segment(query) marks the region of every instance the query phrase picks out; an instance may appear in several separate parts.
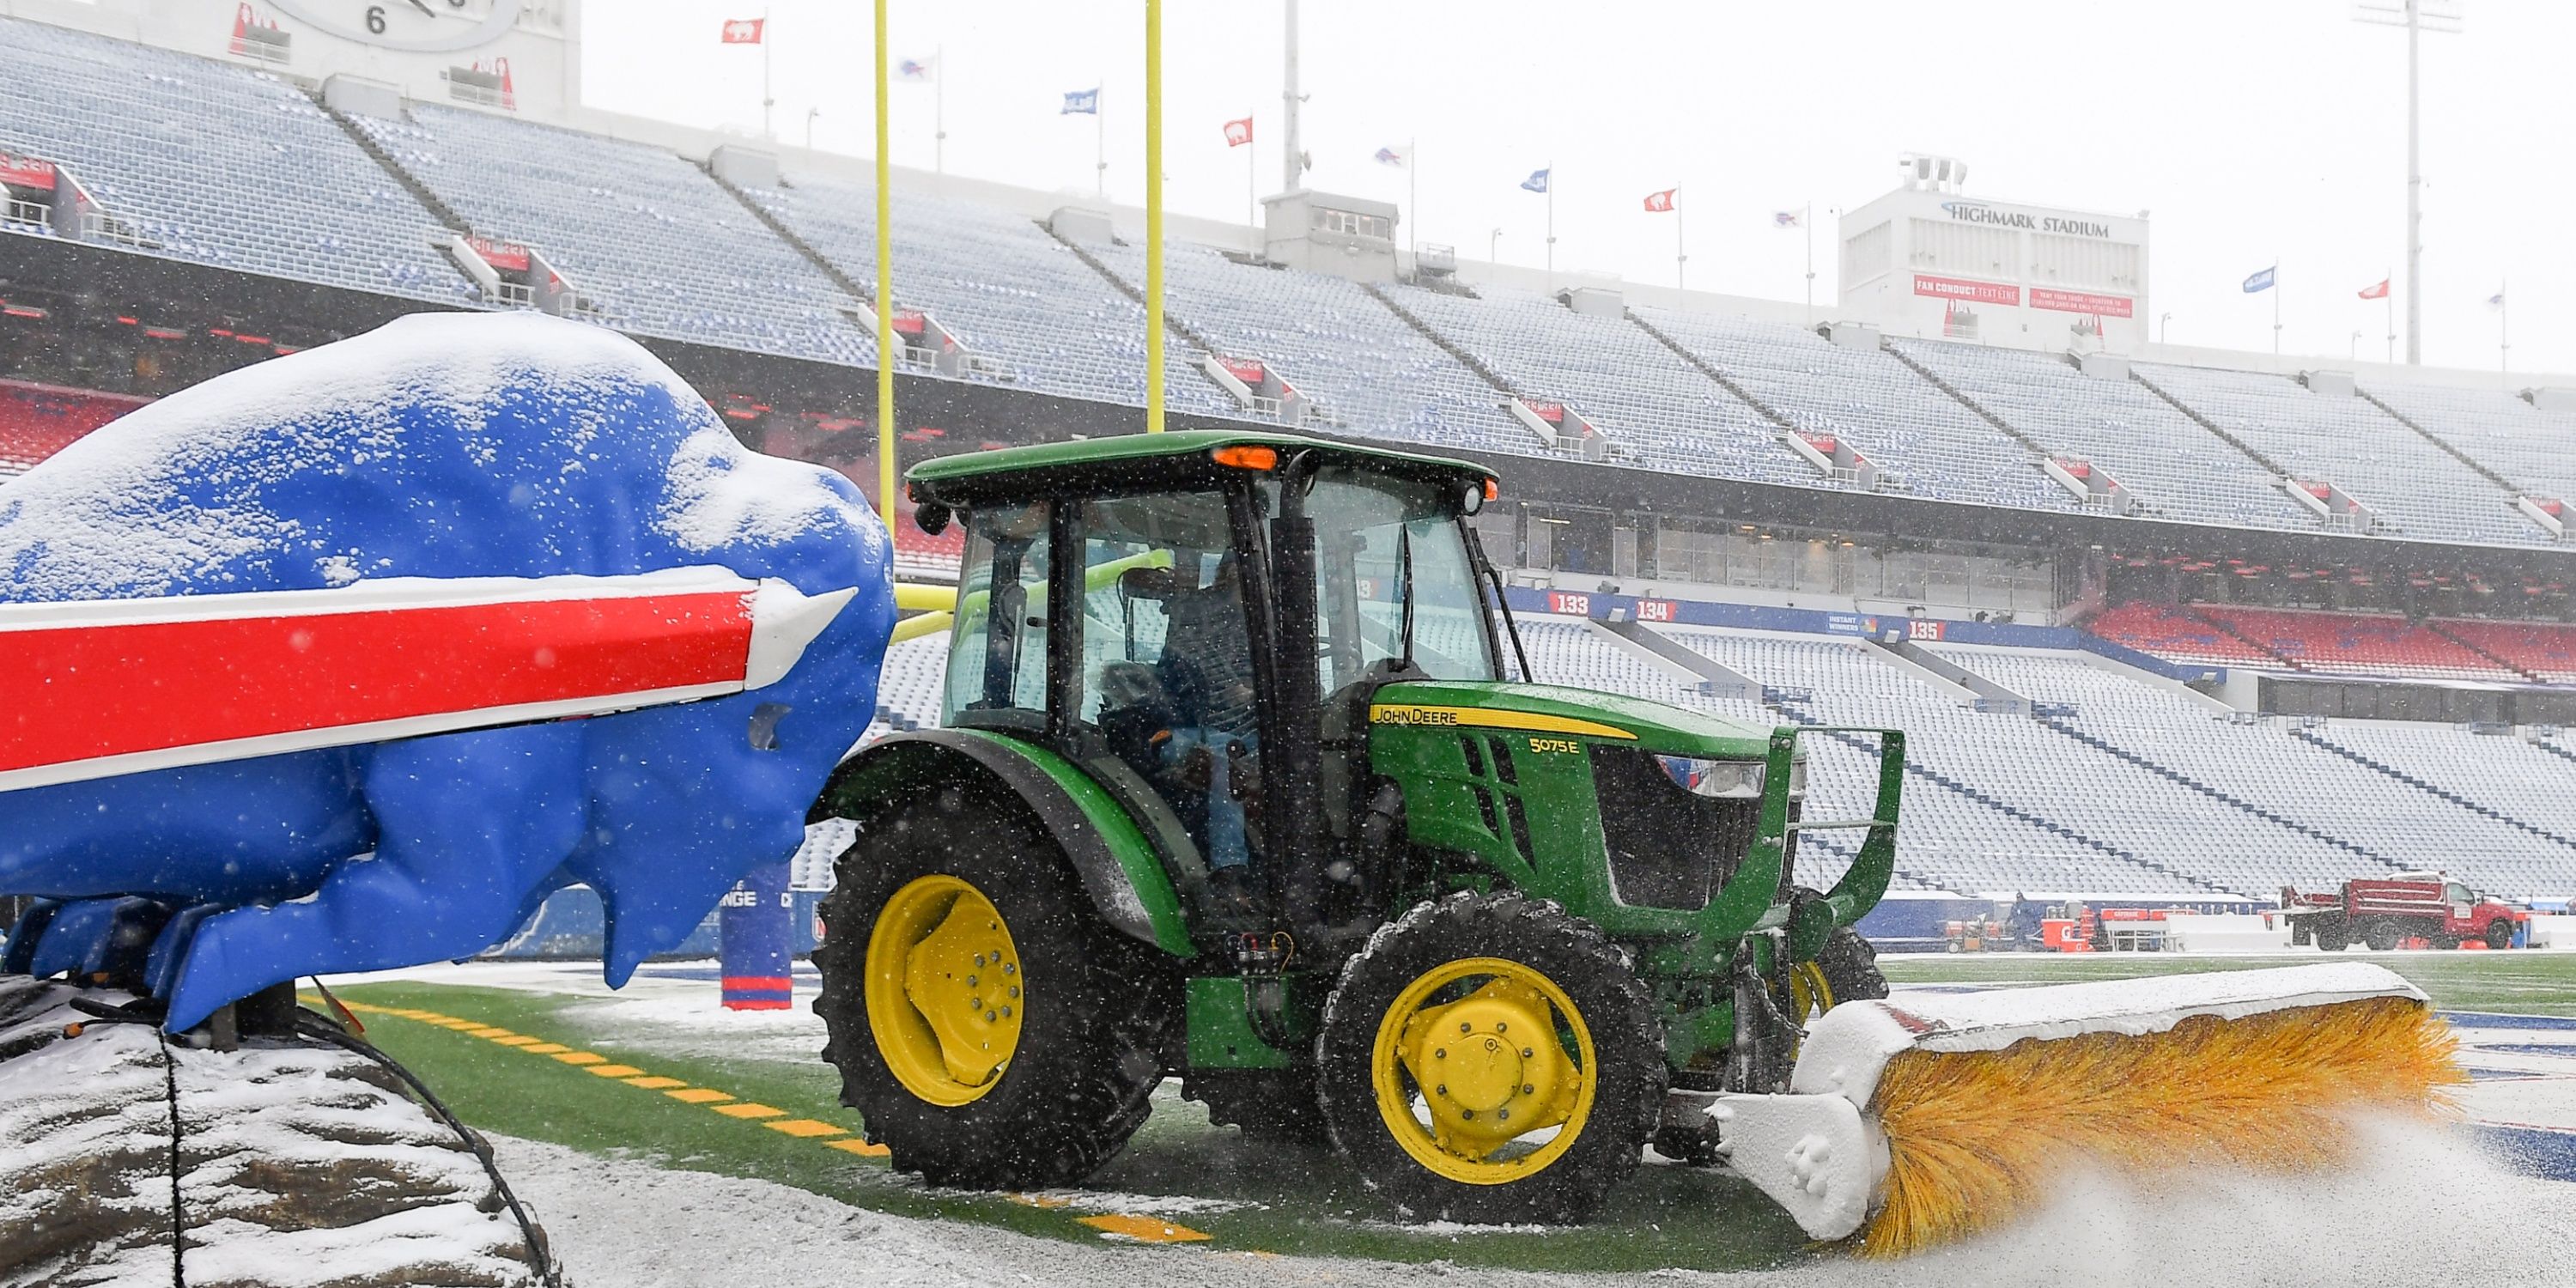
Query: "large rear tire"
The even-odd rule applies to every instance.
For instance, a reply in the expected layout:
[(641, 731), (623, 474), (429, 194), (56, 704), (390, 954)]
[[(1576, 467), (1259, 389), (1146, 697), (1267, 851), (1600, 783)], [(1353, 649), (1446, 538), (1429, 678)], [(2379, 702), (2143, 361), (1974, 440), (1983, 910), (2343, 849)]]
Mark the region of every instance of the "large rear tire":
[(2501, 917), (2491, 920), (2486, 926), (2483, 938), (2491, 949), (2503, 950), (2511, 947), (2513, 936), (2513, 926), (2510, 920)]
[(2373, 951), (2384, 952), (2393, 950), (2401, 937), (2401, 928), (2395, 921), (2383, 919), (2367, 923), (2363, 930), (2363, 939), (2366, 946)]
[(1626, 954), (1593, 927), (1554, 906), (1520, 896), (1463, 894), (1416, 906), (1349, 962), (1326, 1006), (1317, 1046), (1320, 1099), (1331, 1137), (1367, 1183), (1412, 1219), (1573, 1224), (1589, 1219), (1609, 1192), (1633, 1173), (1656, 1124), (1669, 1074), (1648, 994)]
[(1148, 1097), (1163, 1075), (1165, 1041), (1179, 1010), (1178, 972), (1157, 950), (1121, 935), (1099, 917), (1062, 852), (1015, 803), (951, 784), (931, 789), (866, 822), (836, 865), (836, 887), (819, 908), (828, 932), (815, 957), (823, 981), (816, 1007), (830, 1034), (823, 1056), (843, 1074), (842, 1103), (859, 1109), (868, 1138), (889, 1148), (893, 1166), (941, 1186), (1007, 1189), (1045, 1188), (1078, 1182), (1114, 1156), (1149, 1113)]
[(2340, 917), (2320, 921), (2315, 928), (2314, 936), (2316, 945), (2321, 951), (2339, 953), (2347, 950), (2351, 942), (2347, 925)]

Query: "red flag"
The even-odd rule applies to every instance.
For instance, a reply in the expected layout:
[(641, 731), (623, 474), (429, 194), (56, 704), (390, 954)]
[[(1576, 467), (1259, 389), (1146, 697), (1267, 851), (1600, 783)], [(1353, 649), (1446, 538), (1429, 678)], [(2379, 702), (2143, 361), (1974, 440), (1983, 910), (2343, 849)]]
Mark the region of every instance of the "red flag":
[(765, 18), (745, 20), (728, 20), (723, 23), (721, 41), (727, 44), (759, 44), (763, 42)]
[(2383, 278), (2381, 282), (2375, 285), (2362, 289), (2358, 294), (2360, 299), (2380, 299), (2388, 296), (2390, 289), (2390, 279)]
[(1245, 146), (1253, 141), (1253, 117), (1248, 117), (1224, 122), (1223, 129), (1225, 139), (1229, 147)]
[(1674, 196), (1678, 189), (1667, 189), (1646, 196), (1643, 205), (1646, 212), (1669, 212), (1675, 209)]

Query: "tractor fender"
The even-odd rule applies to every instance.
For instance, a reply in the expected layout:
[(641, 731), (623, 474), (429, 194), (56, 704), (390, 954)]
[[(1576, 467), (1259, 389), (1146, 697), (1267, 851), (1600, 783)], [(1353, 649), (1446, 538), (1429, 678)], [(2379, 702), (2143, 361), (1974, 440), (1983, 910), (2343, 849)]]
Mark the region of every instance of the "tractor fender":
[(944, 785), (980, 782), (1023, 803), (1071, 862), (1097, 912), (1120, 932), (1182, 958), (1194, 957), (1175, 888), (1149, 840), (1114, 799), (1069, 759), (1027, 742), (976, 730), (936, 729), (890, 735), (848, 757), (835, 769), (808, 815), (807, 823), (843, 817), (864, 826), (908, 793)]

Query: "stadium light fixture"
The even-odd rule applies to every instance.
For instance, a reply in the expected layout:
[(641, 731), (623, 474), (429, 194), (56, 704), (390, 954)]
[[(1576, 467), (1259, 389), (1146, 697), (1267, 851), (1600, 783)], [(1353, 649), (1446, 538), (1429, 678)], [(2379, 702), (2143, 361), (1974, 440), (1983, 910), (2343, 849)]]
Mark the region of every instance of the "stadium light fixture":
[(2421, 303), (2420, 276), (2422, 247), (2420, 197), (2423, 182), (2420, 170), (2420, 34), (2427, 31), (2443, 34), (2459, 34), (2465, 27), (2460, 0), (2356, 0), (2353, 19), (2360, 22), (2407, 29), (2407, 210), (2406, 223), (2407, 295), (2406, 363), (2413, 366), (2421, 362)]

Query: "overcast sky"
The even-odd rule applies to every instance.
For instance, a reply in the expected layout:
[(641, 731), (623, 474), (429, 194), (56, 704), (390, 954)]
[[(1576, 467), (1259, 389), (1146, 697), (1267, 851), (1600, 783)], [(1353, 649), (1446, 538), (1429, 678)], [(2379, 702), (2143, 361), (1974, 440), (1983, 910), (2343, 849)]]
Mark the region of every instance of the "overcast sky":
[[(1407, 174), (1371, 161), (1381, 145), (1418, 143), (1419, 237), (1481, 259), (1497, 227), (1502, 260), (1541, 263), (1546, 200), (1516, 187), (1532, 168), (1554, 163), (1557, 266), (1671, 284), (1675, 217), (1640, 210), (1646, 192), (1679, 186), (1694, 288), (1798, 300), (1804, 240), (1772, 226), (1772, 211), (1814, 204), (1819, 302), (1833, 300), (1833, 208), (1859, 205), (1893, 186), (1895, 155), (1913, 149), (1968, 161), (1970, 195), (2115, 213), (2152, 212), (2148, 319), (2169, 312), (2171, 341), (2270, 352), (2273, 300), (2238, 283), (2278, 259), (2286, 351), (2331, 354), (2386, 355), (2387, 313), (2355, 292), (2394, 270), (2403, 336), (2404, 31), (2354, 22), (2351, 0), (2027, 0), (1740, 3), (1306, 0), (1301, 9), (1309, 186), (1406, 202)], [(2576, 5), (2553, 0), (2468, 0), (2464, 34), (2424, 36), (2425, 360), (2496, 370), (2499, 316), (2485, 301), (2506, 287), (2513, 370), (2576, 373), (2576, 321), (2560, 303), (2576, 286), (2570, 230)], [(891, 47), (898, 57), (940, 54), (949, 171), (1043, 189), (1092, 190), (1094, 121), (1058, 115), (1063, 91), (1104, 85), (1111, 197), (1142, 201), (1142, 6), (1134, 0), (894, 0)], [(861, 157), (872, 154), (869, 5), (851, 0), (594, 0), (585, 11), (584, 99), (601, 109), (758, 132), (761, 52), (717, 44), (721, 19), (771, 15), (779, 134), (800, 141), (812, 106), (816, 146)], [(1167, 203), (1180, 213), (1243, 220), (1247, 151), (1224, 146), (1221, 122), (1250, 113), (1258, 120), (1250, 170), (1262, 195), (1281, 186), (1282, 7), (1277, 1), (1177, 0), (1164, 6)], [(932, 165), (934, 89), (898, 83), (892, 112), (896, 164)]]

